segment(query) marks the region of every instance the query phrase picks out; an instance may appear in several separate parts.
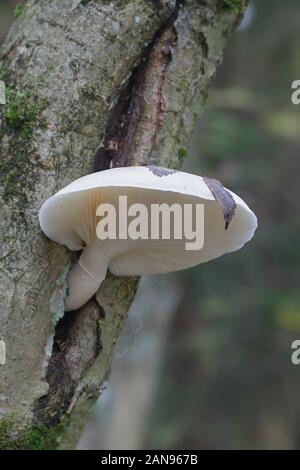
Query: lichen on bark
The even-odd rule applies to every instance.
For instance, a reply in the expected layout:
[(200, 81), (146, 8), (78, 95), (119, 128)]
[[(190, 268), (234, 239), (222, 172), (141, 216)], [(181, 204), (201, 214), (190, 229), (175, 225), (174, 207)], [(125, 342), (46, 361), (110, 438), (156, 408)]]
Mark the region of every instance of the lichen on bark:
[[(219, 0), (187, 1), (163, 0), (91, 1), (27, 0), (0, 52), (0, 69), (9, 91), (8, 107), (0, 107), (1, 132), (0, 188), (0, 299), (1, 309), (0, 337), (6, 341), (7, 365), (0, 367), (0, 442), (3, 449), (15, 445), (35, 448), (33, 441), (27, 438), (37, 426), (51, 436), (54, 429), (64, 423), (60, 441), (54, 447), (71, 448), (75, 446), (88, 415), (108, 376), (112, 354), (137, 286), (137, 279), (108, 276), (95, 298), (74, 314), (62, 315), (61, 309), (64, 286), (57, 285), (73, 256), (64, 248), (49, 241), (39, 230), (38, 212), (42, 203), (59, 189), (78, 177), (93, 171), (96, 156), (101, 169), (111, 166), (138, 164), (157, 165), (176, 168), (186, 153), (191, 133), (202, 110), (211, 80), (221, 59), (226, 41), (243, 9), (229, 8)], [(41, 448), (47, 448), (47, 438), (37, 439)]]

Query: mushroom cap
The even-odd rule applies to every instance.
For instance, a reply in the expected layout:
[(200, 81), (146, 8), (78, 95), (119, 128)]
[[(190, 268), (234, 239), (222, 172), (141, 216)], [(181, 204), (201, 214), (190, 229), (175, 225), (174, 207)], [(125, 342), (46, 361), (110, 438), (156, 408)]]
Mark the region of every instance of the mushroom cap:
[[(121, 167), (90, 174), (76, 180), (58, 192), (44, 203), (39, 214), (41, 228), (50, 239), (67, 246), (71, 250), (79, 250), (87, 246), (97, 246), (106, 260), (110, 271), (117, 275), (137, 275), (169, 272), (187, 268), (210, 260), (225, 254), (239, 249), (252, 238), (257, 226), (257, 218), (242, 199), (229, 190), (224, 190), (231, 195), (236, 205), (235, 212), (227, 230), (224, 225), (224, 214), (222, 209), (204, 178), (184, 172), (171, 170), (159, 167)], [(97, 221), (96, 210), (101, 203), (109, 203), (117, 207), (119, 194), (128, 196), (128, 207), (134, 203), (142, 203), (146, 205), (166, 203), (171, 205), (175, 203), (184, 204), (204, 204), (204, 247), (198, 250), (185, 250), (186, 239), (155, 240), (151, 239), (125, 240), (97, 240), (96, 229)]]

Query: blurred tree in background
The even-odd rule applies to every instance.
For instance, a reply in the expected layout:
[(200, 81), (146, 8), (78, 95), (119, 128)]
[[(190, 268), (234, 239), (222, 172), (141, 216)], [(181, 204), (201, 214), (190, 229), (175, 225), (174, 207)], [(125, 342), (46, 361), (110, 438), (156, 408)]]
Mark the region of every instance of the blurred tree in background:
[(196, 132), (191, 152), (193, 157), (192, 162), (187, 161), (185, 167), (190, 170), (217, 178), (244, 198), (258, 215), (259, 228), (253, 241), (241, 251), (183, 273), (179, 280), (185, 284), (185, 293), (174, 315), (158, 392), (153, 404), (147, 441), (147, 446), (163, 448), (294, 448), (300, 447), (300, 369), (291, 364), (291, 342), (300, 337), (300, 255), (299, 244), (300, 222), (299, 212), (300, 136), (300, 110), (291, 103), (291, 82), (300, 77), (300, 32), (299, 28), (300, 4), (294, 0), (283, 2), (277, 0), (257, 1), (251, 3), (241, 31), (237, 32), (229, 47), (207, 106), (207, 113)]

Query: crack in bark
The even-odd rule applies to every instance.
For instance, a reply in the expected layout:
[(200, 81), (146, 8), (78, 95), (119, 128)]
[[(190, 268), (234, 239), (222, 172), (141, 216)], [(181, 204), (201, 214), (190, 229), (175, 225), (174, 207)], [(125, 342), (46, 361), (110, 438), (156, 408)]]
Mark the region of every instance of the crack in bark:
[(203, 33), (200, 33), (198, 36), (199, 42), (201, 46), (203, 53), (204, 57), (207, 58), (208, 56), (208, 51), (209, 49), (206, 37), (205, 36)]
[(66, 314), (56, 325), (51, 358), (49, 360), (46, 379), (49, 385), (49, 390), (47, 395), (41, 397), (35, 404), (33, 409), (36, 417), (42, 421), (45, 425), (52, 426), (58, 424), (62, 416), (72, 411), (76, 388), (83, 376), (93, 364), (101, 350), (101, 334), (99, 322), (100, 318), (103, 318), (104, 312), (96, 301), (93, 299), (89, 301), (88, 314), (81, 309), (75, 312)]
[(177, 40), (174, 24), (177, 17), (181, 1), (177, 1), (173, 12), (157, 33), (144, 53), (139, 65), (134, 70), (126, 86), (120, 95), (118, 101), (111, 114), (105, 135), (103, 144), (97, 150), (94, 157), (94, 172), (116, 167), (134, 165), (147, 165), (152, 150), (156, 143), (156, 136), (163, 119), (164, 109), (164, 103), (162, 92), (166, 69), (171, 59), (172, 49)]

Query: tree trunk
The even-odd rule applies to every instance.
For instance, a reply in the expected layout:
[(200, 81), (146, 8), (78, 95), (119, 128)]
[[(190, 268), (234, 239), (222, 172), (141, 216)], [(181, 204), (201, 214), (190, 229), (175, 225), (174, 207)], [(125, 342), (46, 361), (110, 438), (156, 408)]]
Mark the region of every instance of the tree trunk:
[(210, 82), (220, 61), (226, 40), (240, 17), (245, 6), (244, 0), (110, 0), (27, 0), (18, 9), (18, 16), (9, 33), (0, 55), (1, 78), (6, 84), (6, 105), (0, 105), (1, 139), (0, 240), (0, 288), (1, 310), (0, 339), (6, 342), (7, 364), (0, 366), (0, 449), (21, 449), (74, 448), (90, 411), (108, 376), (113, 348), (119, 335), (137, 286), (137, 278), (117, 278), (109, 275), (94, 298), (78, 311), (65, 314), (63, 309), (67, 275), (74, 256), (63, 247), (48, 240), (39, 230), (38, 213), (41, 204), (58, 190), (75, 179), (92, 171), (113, 167), (140, 164), (158, 164), (169, 167), (178, 167), (185, 155), (194, 125), (200, 115)]

